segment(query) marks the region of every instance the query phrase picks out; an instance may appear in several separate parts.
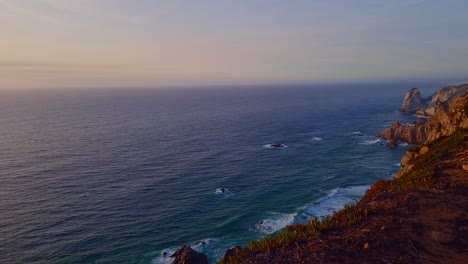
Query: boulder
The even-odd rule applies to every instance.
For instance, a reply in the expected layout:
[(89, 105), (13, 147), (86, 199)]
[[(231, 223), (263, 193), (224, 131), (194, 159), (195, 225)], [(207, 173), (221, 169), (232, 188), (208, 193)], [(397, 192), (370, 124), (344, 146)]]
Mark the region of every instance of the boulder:
[(406, 94), (400, 109), (401, 112), (415, 112), (420, 109), (428, 106), (426, 102), (421, 96), (421, 94), (418, 88), (411, 88)]
[(426, 146), (424, 146), (422, 147), (421, 148), (419, 151), (419, 154), (423, 155), (428, 153), (429, 152), (429, 148)]
[(190, 247), (186, 246), (183, 246), (183, 247), (177, 250), (171, 257), (175, 258), (172, 264), (208, 264), (208, 261), (207, 256), (194, 250)]
[(225, 253), (225, 254), (223, 258), (225, 261), (229, 261), (230, 258), (234, 256), (243, 249), (241, 247), (236, 245), (236, 246), (232, 247), (234, 248), (228, 249)]
[(468, 171), (468, 164), (463, 164), (462, 166), (463, 170)]

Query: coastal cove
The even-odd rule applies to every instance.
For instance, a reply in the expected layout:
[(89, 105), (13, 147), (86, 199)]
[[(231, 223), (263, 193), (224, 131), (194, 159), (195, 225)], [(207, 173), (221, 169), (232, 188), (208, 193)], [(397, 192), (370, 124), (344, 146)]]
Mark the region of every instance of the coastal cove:
[[(406, 84), (355, 85), (230, 88), (215, 89), (203, 88), (164, 90), (121, 90), (110, 94), (103, 91), (88, 91), (45, 93), (25, 97), (20, 93), (0, 97), (1, 142), (3, 146), (0, 197), (6, 210), (0, 220), (2, 243), (0, 262), (19, 263), (170, 263), (172, 259), (165, 256), (186, 244), (207, 255), (210, 262), (220, 259), (226, 250), (235, 245), (245, 246), (248, 242), (278, 231), (295, 222), (305, 223), (314, 217), (321, 217), (339, 209), (346, 203), (357, 201), (374, 182), (392, 177), (399, 169), (400, 158), (405, 154), (407, 146), (388, 148), (385, 140), (373, 136), (394, 122), (410, 123), (418, 118), (411, 114), (397, 112), (403, 96), (410, 86)], [(427, 94), (434, 92), (440, 84), (417, 85)], [(287, 148), (265, 148), (265, 144), (283, 143)]]

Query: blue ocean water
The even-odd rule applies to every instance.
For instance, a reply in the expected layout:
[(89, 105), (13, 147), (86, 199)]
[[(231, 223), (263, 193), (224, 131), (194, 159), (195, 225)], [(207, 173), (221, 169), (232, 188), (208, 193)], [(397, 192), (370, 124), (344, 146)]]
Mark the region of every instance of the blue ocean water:
[[(410, 87), (405, 84), (339, 85), (200, 88), (96, 90), (15, 92), (1, 92), (0, 104), (0, 263), (170, 263), (173, 259), (162, 256), (183, 245), (189, 245), (207, 254), (212, 263), (234, 244), (244, 245), (248, 241), (276, 231), (293, 222), (301, 222), (330, 213), (347, 203), (357, 200), (374, 181), (392, 176), (406, 147), (386, 148), (385, 142), (372, 136), (395, 120), (410, 122), (415, 117), (397, 112), (405, 91)], [(286, 148), (268, 148), (268, 143), (283, 143)], [(437, 87), (428, 85), (426, 92)]]

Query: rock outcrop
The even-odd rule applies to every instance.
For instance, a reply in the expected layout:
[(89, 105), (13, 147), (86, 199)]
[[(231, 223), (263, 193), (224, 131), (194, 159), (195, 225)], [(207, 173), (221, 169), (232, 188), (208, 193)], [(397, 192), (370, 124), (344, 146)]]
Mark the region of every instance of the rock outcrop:
[(190, 247), (186, 246), (183, 246), (183, 247), (177, 250), (171, 257), (175, 258), (172, 264), (208, 264), (208, 261), (207, 256), (194, 250)]
[(468, 94), (468, 84), (461, 84), (463, 85), (442, 87), (437, 90), (428, 100), (430, 100), (428, 107), (423, 107), (417, 110), (416, 113), (417, 115), (426, 116), (430, 116), (434, 115), (436, 107), (440, 103), (445, 103), (460, 95)]
[(449, 98), (451, 99), (443, 102), (439, 101), (434, 108), (434, 113), (427, 121), (421, 118), (410, 124), (402, 124), (396, 121), (387, 129), (377, 134), (376, 136), (387, 139), (391, 142), (403, 141), (412, 144), (420, 145), (434, 140), (442, 136), (446, 136), (451, 134), (458, 129), (463, 128), (468, 128), (468, 106), (468, 93), (459, 93), (457, 96)]
[(426, 102), (421, 96), (421, 94), (418, 88), (411, 88), (406, 94), (401, 107), (400, 110), (402, 112), (415, 112), (420, 109), (428, 106)]

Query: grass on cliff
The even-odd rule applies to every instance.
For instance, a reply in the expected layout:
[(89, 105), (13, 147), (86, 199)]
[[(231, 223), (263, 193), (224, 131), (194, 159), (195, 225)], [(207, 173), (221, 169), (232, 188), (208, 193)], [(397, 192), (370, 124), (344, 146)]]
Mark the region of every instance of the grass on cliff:
[[(467, 130), (460, 130), (448, 137), (438, 139), (428, 144), (429, 152), (423, 155), (418, 156), (412, 161), (413, 169), (398, 179), (390, 180), (381, 180), (372, 185), (372, 187), (366, 192), (366, 196), (370, 195), (371, 196), (383, 191), (400, 190), (406, 190), (419, 187), (426, 187), (431, 186), (435, 183), (437, 179), (435, 175), (435, 166), (434, 162), (448, 155), (451, 148), (457, 146), (464, 138), (467, 133)], [(418, 153), (422, 146), (415, 146), (407, 149), (410, 152)]]
[(218, 263), (222, 264), (227, 263), (242, 263), (243, 259), (247, 256), (247, 252), (266, 251), (283, 246), (287, 246), (296, 242), (302, 241), (312, 237), (318, 237), (320, 233), (327, 230), (347, 227), (352, 226), (362, 221), (362, 219), (375, 210), (375, 208), (368, 208), (352, 204), (348, 204), (341, 210), (336, 212), (332, 215), (327, 216), (320, 220), (316, 218), (312, 219), (306, 224), (301, 224), (297, 223), (287, 227), (283, 230), (275, 234), (267, 236), (260, 240), (249, 242), (245, 249), (233, 256), (228, 260), (221, 259)]
[[(319, 237), (322, 232), (329, 230), (349, 227), (359, 223), (371, 213), (376, 211), (376, 207), (364, 207), (358, 204), (348, 204), (341, 210), (334, 213), (333, 215), (327, 216), (321, 220), (313, 219), (306, 224), (294, 224), (275, 234), (267, 236), (261, 240), (249, 242), (247, 246), (228, 259), (229, 260), (221, 259), (218, 264), (233, 263), (241, 263), (251, 254), (261, 251), (266, 251), (285, 246), (314, 237)], [(425, 186), (431, 186), (436, 183), (435, 164), (433, 162), (447, 155), (452, 147), (457, 146), (464, 138), (467, 134), (467, 130), (463, 130), (455, 133), (448, 137), (438, 139), (428, 145), (429, 149), (428, 153), (416, 157), (412, 163), (415, 167), (409, 172), (398, 179), (390, 180), (381, 180), (377, 182), (366, 192), (365, 196), (372, 196), (383, 191), (398, 190), (405, 190)], [(408, 149), (411, 152), (419, 153), (421, 146), (415, 146)]]

